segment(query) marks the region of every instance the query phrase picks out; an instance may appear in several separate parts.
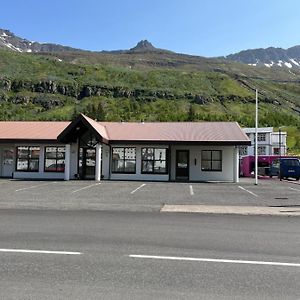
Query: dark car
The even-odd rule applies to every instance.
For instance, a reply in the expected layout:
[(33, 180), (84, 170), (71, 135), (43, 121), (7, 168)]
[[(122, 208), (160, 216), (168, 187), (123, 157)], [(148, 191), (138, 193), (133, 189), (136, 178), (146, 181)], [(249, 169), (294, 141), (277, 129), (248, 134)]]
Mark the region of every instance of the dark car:
[(275, 159), (272, 163), (270, 167), (269, 174), (270, 177), (275, 176), (277, 176), (282, 179), (285, 178), (294, 178), (299, 181), (300, 175), (300, 160), (297, 158), (278, 158), (280, 159)]

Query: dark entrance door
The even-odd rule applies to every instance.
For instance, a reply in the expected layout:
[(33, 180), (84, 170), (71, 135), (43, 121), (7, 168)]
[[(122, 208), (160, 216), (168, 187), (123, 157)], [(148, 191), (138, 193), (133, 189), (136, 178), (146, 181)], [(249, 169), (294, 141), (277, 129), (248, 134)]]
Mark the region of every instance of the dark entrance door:
[(79, 150), (79, 175), (81, 179), (95, 179), (95, 173), (96, 157), (96, 153), (95, 148), (80, 147)]
[(189, 178), (189, 150), (177, 150), (176, 153), (176, 180), (188, 180)]

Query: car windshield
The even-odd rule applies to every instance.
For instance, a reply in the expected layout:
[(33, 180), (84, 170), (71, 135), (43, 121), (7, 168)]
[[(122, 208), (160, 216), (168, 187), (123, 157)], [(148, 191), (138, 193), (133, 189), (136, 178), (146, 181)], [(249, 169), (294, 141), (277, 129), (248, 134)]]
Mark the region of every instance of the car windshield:
[(288, 166), (299, 166), (300, 164), (299, 160), (297, 159), (288, 159), (290, 160), (285, 160), (285, 164)]

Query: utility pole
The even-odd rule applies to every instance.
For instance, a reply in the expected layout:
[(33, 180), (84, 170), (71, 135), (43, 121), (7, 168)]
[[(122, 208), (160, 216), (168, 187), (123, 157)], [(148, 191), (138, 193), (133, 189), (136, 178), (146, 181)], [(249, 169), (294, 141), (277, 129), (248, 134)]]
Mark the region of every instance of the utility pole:
[(281, 138), (281, 127), (279, 127), (279, 175), (280, 181), (282, 181), (281, 170), (281, 154), (282, 156), (281, 149), (281, 143), (282, 145)]
[(256, 88), (256, 95), (255, 118), (255, 185), (259, 184), (258, 183), (258, 91)]

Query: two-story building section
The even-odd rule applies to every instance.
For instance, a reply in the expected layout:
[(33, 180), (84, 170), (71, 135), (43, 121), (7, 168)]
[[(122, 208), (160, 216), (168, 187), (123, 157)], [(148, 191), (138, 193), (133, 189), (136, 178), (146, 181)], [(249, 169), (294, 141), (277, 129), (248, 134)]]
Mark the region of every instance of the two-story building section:
[[(261, 128), (258, 128), (258, 155), (286, 155), (287, 149), (286, 143), (287, 137), (287, 133), (282, 131), (276, 132), (273, 131), (273, 127), (265, 127)], [(240, 156), (255, 155), (255, 128), (243, 128), (243, 132), (244, 131), (251, 141), (251, 146), (240, 146)]]

